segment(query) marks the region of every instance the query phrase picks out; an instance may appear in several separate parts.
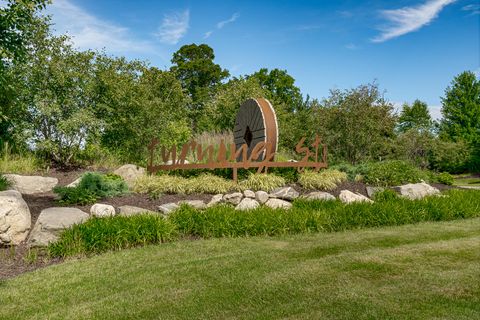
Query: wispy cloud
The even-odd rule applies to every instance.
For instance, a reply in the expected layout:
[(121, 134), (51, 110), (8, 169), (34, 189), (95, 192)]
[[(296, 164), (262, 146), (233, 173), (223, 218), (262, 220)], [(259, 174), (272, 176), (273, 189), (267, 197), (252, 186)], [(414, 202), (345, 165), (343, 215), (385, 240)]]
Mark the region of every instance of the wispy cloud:
[(381, 14), (385, 19), (389, 21), (389, 25), (380, 28), (381, 34), (371, 40), (373, 42), (383, 42), (403, 35), (417, 30), (428, 24), (436, 18), (441, 10), (446, 6), (456, 1), (457, 0), (429, 0), (424, 3), (416, 6), (408, 7), (392, 10), (382, 10)]
[(190, 13), (188, 9), (183, 11), (166, 14), (163, 19), (158, 31), (156, 34), (160, 42), (167, 44), (177, 44), (180, 40), (186, 33), (189, 27)]
[(67, 33), (71, 36), (73, 44), (80, 49), (102, 49), (104, 48), (110, 52), (123, 54), (128, 52), (147, 53), (154, 53), (156, 48), (148, 41), (136, 40), (128, 28), (109, 22), (103, 20), (89, 13), (67, 0), (57, 0), (47, 7), (47, 14), (51, 15), (56, 33), (61, 34)]
[(465, 11), (469, 11), (471, 14), (472, 15), (480, 14), (480, 4), (470, 4), (462, 7), (462, 10)]
[(202, 38), (206, 39), (210, 37), (213, 32), (214, 31), (207, 31), (204, 35), (204, 37)]
[[(240, 14), (238, 13), (234, 13), (229, 19), (221, 21), (216, 24), (216, 29), (220, 30), (221, 29), (226, 25), (235, 22), (240, 16)], [(203, 38), (206, 39), (210, 37), (214, 32), (213, 30), (210, 30), (205, 33)]]
[(222, 21), (221, 21), (217, 23), (217, 29), (221, 29), (226, 25), (234, 22), (240, 17), (239, 13), (235, 13), (231, 16), (232, 17), (226, 20)]
[(345, 44), (345, 48), (351, 50), (356, 50), (358, 48), (355, 44), (351, 43), (350, 43), (346, 45)]

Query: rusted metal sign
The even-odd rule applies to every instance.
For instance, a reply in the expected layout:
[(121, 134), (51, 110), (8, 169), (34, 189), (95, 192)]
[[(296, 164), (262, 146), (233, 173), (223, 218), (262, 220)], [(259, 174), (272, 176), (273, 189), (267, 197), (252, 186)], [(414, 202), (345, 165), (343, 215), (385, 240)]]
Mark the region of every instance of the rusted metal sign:
[[(299, 169), (312, 168), (316, 170), (327, 167), (327, 152), (326, 145), (322, 144), (318, 135), (310, 146), (305, 146), (305, 137), (296, 144), (295, 152), (302, 155), (301, 161), (275, 162), (274, 158), (277, 150), (278, 136), (278, 126), (275, 111), (268, 100), (261, 98), (249, 99), (242, 104), (237, 114), (234, 132), (234, 142), (228, 146), (229, 155), (227, 157), (227, 146), (222, 139), (216, 151), (213, 144), (205, 147), (193, 141), (183, 145), (178, 151), (176, 145), (169, 149), (161, 146), (161, 157), (163, 164), (156, 165), (153, 163), (155, 158), (155, 151), (159, 146), (159, 141), (154, 138), (148, 146), (150, 158), (147, 168), (149, 173), (154, 173), (160, 170), (191, 169), (206, 169), (233, 168), (233, 179), (237, 181), (237, 168), (257, 168), (257, 173), (267, 172), (268, 168), (279, 167), (290, 167)], [(197, 163), (188, 163), (187, 157), (192, 152), (195, 156)]]
[[(302, 159), (296, 162), (275, 162), (274, 159), (275, 154), (270, 143), (266, 142), (260, 142), (255, 145), (249, 155), (247, 152), (249, 148), (246, 143), (237, 148), (235, 144), (230, 144), (229, 147), (230, 154), (227, 158), (227, 147), (222, 139), (217, 152), (214, 152), (214, 146), (210, 145), (205, 148), (193, 141), (186, 144), (178, 151), (175, 145), (169, 149), (161, 146), (161, 157), (164, 163), (156, 166), (153, 162), (155, 157), (155, 150), (158, 146), (158, 140), (154, 139), (149, 145), (150, 159), (147, 167), (148, 173), (154, 173), (160, 170), (191, 169), (202, 169), (233, 168), (233, 179), (237, 181), (237, 169), (242, 168), (246, 169), (251, 168), (258, 168), (256, 173), (267, 172), (268, 168), (279, 167), (288, 167), (297, 168), (302, 171), (305, 168), (312, 168), (316, 170), (327, 167), (327, 152), (326, 145), (321, 143), (320, 139), (317, 135), (314, 141), (310, 146), (304, 146), (305, 138), (302, 138), (297, 144), (295, 150), (297, 153), (302, 155)], [(197, 160), (201, 163), (188, 163), (186, 158), (190, 151), (195, 153)], [(259, 159), (262, 154), (264, 159)]]

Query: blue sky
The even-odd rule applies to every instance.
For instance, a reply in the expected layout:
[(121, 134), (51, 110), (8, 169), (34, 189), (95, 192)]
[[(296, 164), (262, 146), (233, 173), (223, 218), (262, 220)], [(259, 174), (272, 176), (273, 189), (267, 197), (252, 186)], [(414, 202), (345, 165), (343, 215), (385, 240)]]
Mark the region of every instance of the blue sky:
[(347, 89), (376, 80), (382, 89), (386, 91), (386, 98), (398, 105), (404, 102), (411, 102), (417, 98), (427, 102), (434, 117), (440, 117), (440, 97), (455, 75), (468, 69), (480, 75), (480, 2), (476, 0), (325, 1), (174, 1), (53, 0), (46, 13), (51, 14), (57, 33), (70, 33), (76, 46), (82, 49), (105, 49), (107, 53), (146, 60), (162, 69), (169, 68), (172, 54), (184, 44), (206, 43), (214, 49), (217, 63), (226, 68), (235, 76), (252, 73), (263, 67), (286, 69), (295, 79), (303, 94), (319, 99), (327, 97), (331, 88)]

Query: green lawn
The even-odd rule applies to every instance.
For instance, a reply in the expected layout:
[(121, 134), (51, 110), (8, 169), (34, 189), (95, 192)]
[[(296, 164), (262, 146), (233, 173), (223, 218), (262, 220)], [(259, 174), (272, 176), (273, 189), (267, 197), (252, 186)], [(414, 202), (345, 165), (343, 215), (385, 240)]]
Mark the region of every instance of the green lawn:
[(480, 319), (480, 218), (344, 232), (275, 237), (262, 237), (184, 241), (115, 252), (80, 260), (73, 260), (5, 281), (0, 282), (0, 319), (210, 319), (434, 319)]

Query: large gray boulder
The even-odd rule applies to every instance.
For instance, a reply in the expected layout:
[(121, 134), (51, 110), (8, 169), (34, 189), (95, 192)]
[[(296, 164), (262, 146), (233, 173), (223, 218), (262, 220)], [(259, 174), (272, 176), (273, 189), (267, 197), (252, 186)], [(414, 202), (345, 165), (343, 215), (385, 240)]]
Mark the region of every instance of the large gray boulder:
[(179, 205), (185, 204), (190, 206), (196, 209), (205, 209), (207, 206), (204, 201), (200, 200), (182, 200), (177, 203)]
[(157, 214), (156, 212), (146, 209), (134, 206), (126, 205), (124, 205), (117, 208), (118, 212), (118, 215), (123, 216), (129, 216), (141, 214), (146, 213), (153, 213)]
[(90, 214), (93, 216), (100, 217), (104, 217), (113, 216), (117, 213), (114, 207), (110, 205), (106, 204), (96, 203), (90, 209)]
[(233, 192), (235, 193), (225, 194), (223, 197), (223, 201), (234, 205), (238, 205), (242, 199), (243, 198), (243, 194), (239, 192)]
[(358, 193), (354, 193), (348, 190), (343, 190), (340, 192), (339, 199), (344, 203), (364, 202), (372, 203), (374, 202), (370, 199)]
[(235, 208), (235, 210), (239, 210), (242, 211), (247, 210), (251, 210), (256, 208), (259, 207), (260, 204), (255, 200), (251, 198), (245, 198), (241, 200), (241, 201)]
[(268, 193), (264, 191), (259, 191), (255, 192), (255, 200), (259, 202), (261, 204), (263, 204), (268, 201), (269, 197)]
[(211, 207), (221, 203), (223, 200), (223, 194), (215, 194), (207, 205), (207, 207)]
[(179, 208), (179, 205), (175, 203), (165, 203), (167, 204), (163, 204), (159, 206), (158, 207), (158, 211), (164, 215), (168, 215), (174, 211)]
[(319, 191), (315, 191), (301, 197), (308, 200), (315, 200), (332, 201), (336, 200), (335, 196), (327, 192)]
[(27, 204), (23, 199), (19, 191), (9, 190), (7, 191), (0, 192), (0, 245), (17, 245), (26, 239), (31, 226), (31, 218), (30, 211)]
[(293, 200), (299, 197), (299, 193), (291, 187), (281, 187), (283, 188), (278, 188), (272, 191), (269, 196), (272, 198), (275, 198), (287, 200)]
[(65, 229), (70, 227), (75, 224), (79, 224), (85, 221), (89, 218), (88, 214), (76, 208), (60, 207), (54, 207), (42, 210), (28, 239), (28, 244), (31, 246), (47, 246), (49, 243), (57, 240), (60, 233)]
[(265, 204), (265, 206), (275, 209), (279, 209), (280, 208), (285, 209), (289, 209), (293, 206), (292, 205), (290, 202), (283, 200), (274, 198), (270, 198)]
[(408, 184), (396, 187), (395, 188), (400, 194), (401, 196), (412, 200), (419, 199), (429, 196), (436, 195), (440, 194), (440, 191), (436, 188), (433, 187), (426, 183), (421, 182), (423, 183)]
[(373, 198), (374, 197), (376, 193), (380, 192), (385, 191), (385, 188), (382, 187), (378, 187), (366, 186), (366, 191), (369, 198)]
[(57, 178), (37, 176), (25, 176), (14, 174), (3, 174), (12, 184), (12, 188), (18, 191), (22, 194), (33, 194), (40, 193), (49, 192), (59, 183)]
[(129, 188), (133, 187), (136, 180), (140, 177), (146, 174), (146, 172), (145, 168), (131, 164), (127, 164), (120, 167), (113, 172), (113, 173), (118, 175), (123, 178), (124, 182), (125, 181)]

